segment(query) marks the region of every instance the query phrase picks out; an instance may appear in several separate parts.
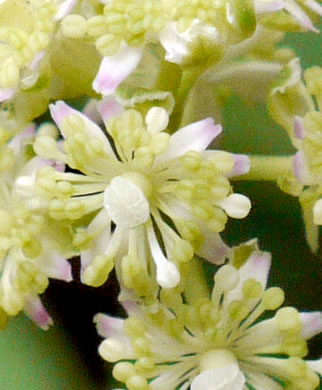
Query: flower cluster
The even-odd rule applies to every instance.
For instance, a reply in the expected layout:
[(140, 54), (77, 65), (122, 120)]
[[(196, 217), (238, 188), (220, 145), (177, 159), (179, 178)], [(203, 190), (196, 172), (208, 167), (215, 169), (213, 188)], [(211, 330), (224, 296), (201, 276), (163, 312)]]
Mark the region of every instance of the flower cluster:
[[(235, 249), (229, 263), (220, 267), (214, 275), (214, 287), (210, 295), (205, 294), (189, 302), (189, 289), (199, 287), (186, 285), (187, 297), (176, 291), (162, 290), (160, 303), (155, 307), (151, 308), (128, 302), (123, 303), (128, 315), (126, 320), (98, 313), (94, 319), (100, 335), (106, 338), (99, 347), (99, 352), (104, 359), (110, 362), (119, 362), (114, 366), (113, 374), (116, 379), (125, 383), (129, 390), (145, 389), (162, 390), (189, 389), (196, 390), (225, 389), (244, 389), (249, 386), (256, 389), (283, 389), (283, 383), (287, 389), (315, 389), (319, 382), (317, 372), (321, 372), (321, 362), (312, 362), (303, 360), (307, 352), (306, 340), (314, 336), (322, 330), (322, 312), (302, 313), (291, 307), (279, 308), (284, 300), (284, 291), (277, 287), (265, 288), (271, 263), (270, 253), (259, 251), (255, 242), (249, 242)], [(276, 310), (274, 317), (257, 322), (264, 312)]]
[(318, 225), (322, 225), (322, 164), (321, 160), (322, 142), (322, 68), (314, 67), (305, 71), (304, 75), (306, 86), (301, 79), (301, 69), (298, 59), (293, 59), (286, 68), (278, 86), (274, 87), (271, 94), (270, 108), (272, 116), (286, 129), (295, 147), (298, 151), (293, 158), (293, 168), (286, 179), (287, 184), (281, 183), (282, 189), (298, 197), (302, 205), (308, 240), (313, 250), (318, 251)]
[[(47, 287), (49, 282), (48, 278), (55, 278), (67, 281), (71, 280), (71, 265), (66, 261), (65, 256), (70, 254), (68, 240), (72, 238), (64, 226), (48, 219), (30, 189), (30, 182), (34, 182), (37, 169), (50, 163), (48, 160), (44, 160), (37, 157), (30, 157), (30, 146), (35, 134), (35, 127), (29, 127), (22, 133), (14, 138), (7, 144), (4, 142), (9, 135), (2, 129), (0, 190), (1, 194), (0, 207), (0, 220), (1, 224), (0, 237), (0, 309), (2, 326), (5, 326), (7, 316), (13, 316), (22, 310), (40, 326), (45, 329), (53, 322), (42, 305), (38, 295), (42, 293)], [(52, 236), (57, 235), (67, 234), (66, 239), (59, 241), (53, 241)]]
[[(104, 359), (115, 364), (112, 375), (129, 390), (313, 390), (318, 386), (322, 368), (322, 360), (304, 360), (308, 353), (307, 340), (322, 331), (321, 312), (301, 313), (291, 307), (282, 307), (285, 293), (278, 287), (266, 288), (272, 256), (258, 249), (256, 238), (237, 247), (230, 234), (234, 229), (254, 237), (253, 228), (242, 230), (246, 221), (236, 222), (247, 217), (251, 208), (251, 197), (234, 191), (233, 180), (274, 181), (285, 192), (299, 198), (305, 223), (307, 239), (312, 251), (318, 253), (318, 229), (322, 222), (322, 71), (319, 66), (306, 69), (303, 82), (300, 60), (283, 40), (287, 32), (318, 32), (316, 27), (322, 6), (314, 0), (0, 0), (0, 329), (7, 327), (8, 318), (22, 311), (45, 331), (53, 323), (42, 296), (51, 278), (72, 281), (72, 262), (81, 262), (73, 268), (79, 282), (93, 287), (108, 288), (105, 282), (116, 277), (120, 292), (118, 299), (128, 314), (126, 320), (98, 313), (95, 318), (99, 334), (106, 338), (98, 349)], [(231, 137), (236, 145), (244, 138), (227, 123), (227, 115), (235, 116), (236, 96), (248, 106), (262, 104), (276, 123), (286, 130), (293, 147), (289, 155), (276, 156), (267, 135), (263, 134), (264, 156), (253, 155), (258, 138), (251, 139), (246, 148), (232, 149)], [(203, 265), (216, 273), (208, 291), (209, 277), (203, 273)], [(276, 313), (268, 320), (267, 311)]]

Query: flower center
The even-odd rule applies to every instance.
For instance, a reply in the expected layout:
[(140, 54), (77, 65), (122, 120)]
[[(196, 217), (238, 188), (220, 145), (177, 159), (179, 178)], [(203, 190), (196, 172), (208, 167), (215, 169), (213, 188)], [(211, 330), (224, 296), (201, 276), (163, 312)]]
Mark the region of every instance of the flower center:
[(237, 360), (233, 353), (227, 350), (219, 349), (209, 351), (202, 355), (199, 366), (201, 372), (193, 381), (191, 387), (192, 390), (242, 390), (246, 382), (244, 375), (240, 370)]
[(118, 226), (130, 229), (138, 226), (146, 222), (150, 216), (150, 208), (148, 199), (152, 192), (152, 186), (148, 179), (142, 174), (134, 172), (130, 172), (120, 176), (116, 177), (112, 179), (109, 185), (105, 190), (104, 195), (104, 205), (114, 223)]

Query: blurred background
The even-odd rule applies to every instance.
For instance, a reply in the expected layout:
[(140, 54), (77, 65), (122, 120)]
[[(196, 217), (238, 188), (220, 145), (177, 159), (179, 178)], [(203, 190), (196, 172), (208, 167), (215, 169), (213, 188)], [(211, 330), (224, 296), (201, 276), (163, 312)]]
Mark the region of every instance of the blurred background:
[[(107, 284), (99, 288), (84, 287), (77, 278), (79, 265), (77, 259), (73, 262), (75, 281), (68, 284), (53, 280), (44, 296), (44, 302), (56, 325), (46, 332), (40, 330), (22, 315), (12, 319), (7, 329), (0, 334), (0, 390), (100, 390), (108, 388), (109, 367), (98, 355), (97, 348), (100, 341), (92, 321), (94, 315), (98, 312), (120, 315), (117, 303), (118, 288), (114, 275), (110, 279)], [(305, 241), (303, 225), (299, 205), (296, 199), (281, 192), (274, 183), (233, 182), (234, 190), (244, 194), (251, 198), (253, 207), (249, 216), (242, 221), (230, 220), (224, 238), (231, 246), (258, 236), (261, 249), (272, 252), (273, 260), (270, 284), (282, 287), (286, 293), (286, 304), (294, 306), (301, 310), (313, 311), (322, 309), (321, 289), (322, 285), (322, 267), (321, 250), (316, 256), (311, 253)], [(236, 97), (232, 97), (225, 108), (223, 124), (225, 134), (221, 145), (223, 149), (236, 153), (267, 154), (293, 153), (293, 149), (286, 135), (268, 116), (263, 105), (254, 105), (248, 108)], [(287, 46), (293, 47), (301, 58), (302, 66), (306, 68), (313, 65), (321, 65), (321, 39), (318, 34), (293, 34), (286, 39)], [(309, 343), (310, 349), (309, 358), (319, 358), (322, 350), (322, 337), (318, 336)]]

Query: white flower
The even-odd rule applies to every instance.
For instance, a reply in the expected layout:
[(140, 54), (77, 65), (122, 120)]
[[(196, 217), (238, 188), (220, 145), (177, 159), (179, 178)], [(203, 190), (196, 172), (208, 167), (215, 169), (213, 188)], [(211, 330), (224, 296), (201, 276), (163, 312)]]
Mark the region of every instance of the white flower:
[[(290, 307), (280, 308), (271, 319), (256, 322), (265, 311), (278, 309), (284, 301), (283, 291), (276, 287), (265, 289), (271, 262), (270, 253), (258, 251), (254, 242), (236, 248), (230, 263), (219, 268), (214, 278), (215, 284), (211, 296), (192, 302), (177, 292), (161, 291), (161, 302), (158, 307), (150, 307), (126, 301), (124, 305), (129, 317), (125, 320), (97, 313), (94, 319), (100, 335), (106, 338), (99, 347), (99, 352), (104, 359), (110, 362), (119, 362), (114, 366), (113, 374), (116, 379), (125, 383), (128, 389), (157, 390), (242, 390), (250, 387), (257, 390), (283, 390), (283, 382), (287, 389), (301, 389), (314, 390), (319, 383), (319, 377), (314, 371), (321, 372), (321, 361), (306, 361), (302, 359), (307, 353), (306, 340), (322, 331), (322, 312), (300, 313), (295, 309)], [(241, 253), (252, 253), (246, 256)]]
[(249, 213), (250, 202), (245, 196), (232, 193), (227, 176), (245, 173), (249, 168), (249, 160), (245, 157), (218, 151), (204, 151), (220, 132), (222, 128), (210, 118), (185, 126), (171, 136), (164, 131), (168, 123), (168, 113), (160, 107), (153, 107), (143, 119), (141, 114), (133, 109), (125, 111), (111, 97), (99, 105), (109, 138), (98, 126), (84, 115), (60, 101), (50, 107), (52, 116), (64, 136), (63, 152), (51, 137), (38, 137), (35, 143), (35, 149), (38, 154), (61, 161), (83, 173), (63, 173), (47, 168), (38, 173), (37, 190), (50, 201), (49, 211), (52, 218), (77, 220), (94, 211), (96, 216), (85, 230), (79, 230), (74, 243), (81, 250), (82, 270), (82, 280), (92, 286), (104, 283), (115, 262), (117, 274), (125, 287), (140, 290), (139, 295), (147, 295), (152, 289), (151, 284), (155, 277), (161, 287), (174, 288), (180, 281), (180, 263), (190, 260), (194, 252), (216, 263), (223, 262), (229, 250), (216, 233), (223, 231), (227, 218), (226, 213), (235, 218), (243, 218)]
[[(31, 190), (38, 169), (51, 163), (38, 157), (28, 160), (27, 151), (35, 135), (35, 128), (31, 126), (7, 144), (1, 145), (1, 167), (2, 171), (0, 175), (0, 313), (12, 316), (22, 310), (43, 329), (47, 329), (52, 321), (40, 300), (39, 296), (46, 288), (48, 284), (48, 278), (55, 278), (67, 281), (71, 280), (71, 269), (70, 265), (61, 254), (51, 235), (55, 230), (57, 239), (57, 229), (63, 228), (58, 226), (56, 222), (47, 220), (41, 210), (41, 203), (35, 199), (35, 195)], [(1, 139), (5, 138), (4, 130)]]

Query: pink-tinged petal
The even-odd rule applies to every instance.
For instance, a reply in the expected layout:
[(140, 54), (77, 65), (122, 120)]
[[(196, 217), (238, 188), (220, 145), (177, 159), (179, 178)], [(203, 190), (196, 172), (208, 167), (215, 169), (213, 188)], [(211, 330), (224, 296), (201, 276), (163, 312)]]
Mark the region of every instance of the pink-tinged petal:
[(104, 57), (101, 63), (99, 71), (93, 83), (93, 88), (96, 92), (105, 96), (113, 94), (117, 87), (132, 73), (139, 63), (142, 57), (143, 49), (141, 48), (131, 48), (123, 41), (119, 52), (116, 55)]
[(290, 2), (286, 2), (284, 6), (284, 9), (286, 9), (302, 26), (310, 30), (315, 32), (319, 32), (319, 30), (315, 28), (311, 21), (305, 12), (306, 11), (303, 11), (301, 7), (297, 5), (294, 1)]
[(8, 100), (13, 97), (16, 91), (16, 88), (0, 88), (0, 102), (2, 102)]
[(106, 136), (100, 127), (80, 112), (72, 108), (62, 101), (58, 101), (54, 104), (50, 104), (49, 107), (51, 115), (53, 119), (59, 128), (64, 138), (66, 138), (64, 133), (61, 127), (64, 119), (70, 115), (76, 115), (80, 117), (84, 121), (86, 134), (88, 137), (90, 139), (94, 137), (98, 138), (103, 144), (105, 152), (109, 154), (110, 156), (115, 157), (114, 153), (108, 140)]
[(275, 12), (280, 10), (284, 8), (284, 0), (279, 0), (267, 1), (263, 2), (262, 0), (257, 0), (259, 1), (255, 1), (255, 8), (256, 14), (260, 14), (270, 12)]
[(313, 312), (309, 313), (300, 313), (300, 318), (302, 322), (303, 327), (302, 330), (302, 337), (304, 337), (304, 339), (309, 339), (322, 332), (322, 312)]
[(97, 105), (97, 109), (101, 116), (103, 120), (105, 125), (107, 126), (109, 120), (113, 117), (117, 116), (121, 116), (124, 111), (124, 109), (122, 105), (118, 103), (116, 99), (112, 96), (108, 96), (102, 101)]
[(305, 0), (304, 2), (305, 6), (306, 6), (312, 10), (314, 12), (322, 16), (322, 6), (317, 3), (316, 1), (312, 0)]
[(93, 320), (96, 325), (97, 330), (99, 335), (102, 337), (106, 338), (111, 337), (121, 337), (125, 336), (125, 333), (123, 329), (124, 325), (124, 319), (117, 318), (107, 315), (100, 313), (99, 313), (95, 315)]
[(128, 300), (126, 301), (122, 301), (121, 304), (126, 311), (128, 315), (128, 316), (132, 316), (137, 315), (142, 316), (143, 314), (143, 313), (138, 304), (136, 301), (132, 301)]
[[(58, 101), (54, 104), (50, 104), (49, 107), (50, 112), (53, 119), (59, 128), (60, 128), (64, 119), (70, 115), (75, 114), (77, 115), (80, 114), (77, 110), (75, 110), (62, 101)], [(62, 132), (63, 136), (65, 135)]]
[(46, 51), (44, 50), (36, 54), (29, 66), (29, 67), (31, 70), (35, 70), (38, 67), (39, 63), (44, 57), (46, 53)]
[(229, 172), (229, 177), (241, 176), (249, 172), (251, 165), (250, 159), (248, 156), (240, 154), (231, 154), (234, 160), (234, 167), (230, 173)]
[(39, 259), (40, 261), (38, 265), (39, 269), (43, 271), (48, 277), (56, 279), (63, 280), (69, 282), (73, 280), (72, 275), (71, 264), (67, 261), (65, 257), (58, 254), (51, 249), (47, 255), (47, 253)]
[(293, 167), (294, 173), (296, 177), (301, 184), (308, 185), (312, 184), (312, 179), (313, 181), (312, 175), (310, 171), (309, 166), (305, 157), (305, 155), (303, 151), (298, 151), (293, 158)]
[(25, 297), (25, 302), (23, 310), (27, 317), (28, 317), (41, 328), (44, 330), (48, 330), (51, 325), (53, 325), (53, 321), (44, 307), (38, 295), (36, 295), (30, 294)]
[(82, 111), (84, 115), (92, 121), (99, 125), (103, 124), (102, 123), (102, 119), (100, 113), (99, 115), (98, 106), (98, 100), (96, 99), (90, 99), (83, 109)]
[(317, 360), (311, 361), (306, 361), (307, 364), (310, 368), (321, 376), (322, 376), (322, 358)]
[(66, 0), (62, 2), (58, 8), (58, 9), (55, 16), (55, 21), (59, 21), (62, 19), (71, 12), (77, 1), (78, 0)]
[[(238, 284), (236, 288), (228, 292), (225, 297), (225, 305), (228, 306), (231, 301), (236, 300), (243, 300), (243, 284), (249, 279), (254, 279), (261, 283), (264, 290), (266, 287), (267, 281), (271, 264), (271, 254), (267, 252), (259, 251), (254, 251), (242, 267), (238, 270), (240, 279)], [(254, 306), (256, 303), (254, 301)]]
[(203, 244), (196, 250), (196, 254), (201, 257), (214, 264), (223, 264), (229, 255), (230, 253), (230, 248), (224, 243), (219, 234), (215, 234), (204, 226), (201, 227), (204, 238), (205, 238)]
[(301, 140), (303, 140), (305, 137), (305, 130), (303, 118), (297, 116), (295, 117), (294, 128), (294, 133), (297, 138)]
[(163, 162), (179, 157), (189, 151), (196, 151), (200, 152), (204, 151), (213, 140), (221, 133), (222, 129), (221, 125), (215, 125), (213, 118), (208, 118), (203, 120), (196, 122), (182, 128), (176, 132), (171, 136), (168, 151), (157, 158), (156, 163)]

